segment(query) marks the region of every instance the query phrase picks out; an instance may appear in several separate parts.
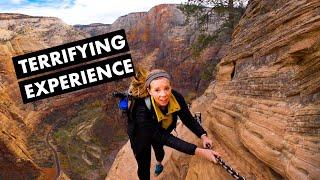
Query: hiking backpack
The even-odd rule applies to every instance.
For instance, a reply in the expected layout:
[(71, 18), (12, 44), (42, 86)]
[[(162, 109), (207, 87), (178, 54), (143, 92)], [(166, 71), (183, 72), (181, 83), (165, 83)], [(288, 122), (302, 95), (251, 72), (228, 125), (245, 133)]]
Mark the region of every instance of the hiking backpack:
[[(133, 96), (130, 94), (126, 92), (114, 92), (113, 95), (113, 97), (119, 98), (118, 104), (118, 108), (122, 111), (122, 114), (126, 117), (127, 121), (126, 123), (127, 133), (130, 139), (133, 136), (135, 128), (135, 124), (134, 120), (132, 116), (132, 113), (135, 102), (138, 98), (138, 97)], [(151, 111), (151, 101), (149, 96), (145, 98), (144, 99), (145, 103), (148, 109)]]

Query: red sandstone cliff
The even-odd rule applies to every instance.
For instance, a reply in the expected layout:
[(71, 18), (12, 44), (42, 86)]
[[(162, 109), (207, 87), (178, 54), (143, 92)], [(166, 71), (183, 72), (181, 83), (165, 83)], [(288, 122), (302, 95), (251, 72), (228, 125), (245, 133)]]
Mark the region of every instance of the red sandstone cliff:
[[(203, 116), (203, 125), (214, 141), (214, 146), (228, 163), (248, 179), (319, 179), (320, 175), (319, 123), (320, 115), (320, 14), (320, 2), (316, 0), (283, 0), (279, 1), (259, 0), (251, 0), (244, 16), (234, 32), (230, 50), (217, 67), (218, 71), (216, 79), (210, 85), (202, 96), (194, 101), (192, 105), (192, 112), (201, 111)], [(174, 150), (167, 153), (165, 161), (165, 169), (162, 175), (154, 179), (233, 179), (222, 168), (198, 157), (188, 156)], [(128, 144), (120, 150), (107, 179), (125, 179), (129, 176), (136, 180), (136, 164)], [(183, 127), (178, 126), (178, 136), (200, 145), (199, 140)], [(135, 166), (129, 169), (125, 166), (130, 163)]]

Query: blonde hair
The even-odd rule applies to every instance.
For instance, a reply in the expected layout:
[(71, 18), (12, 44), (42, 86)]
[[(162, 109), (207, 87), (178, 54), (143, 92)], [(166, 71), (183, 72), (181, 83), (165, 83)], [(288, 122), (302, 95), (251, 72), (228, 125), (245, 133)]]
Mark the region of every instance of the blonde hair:
[(134, 96), (136, 97), (143, 98), (148, 96), (149, 95), (147, 89), (147, 87), (145, 87), (145, 83), (148, 73), (148, 71), (142, 68), (138, 68), (138, 70), (136, 72), (135, 76), (131, 78), (131, 81), (129, 89), (129, 93)]

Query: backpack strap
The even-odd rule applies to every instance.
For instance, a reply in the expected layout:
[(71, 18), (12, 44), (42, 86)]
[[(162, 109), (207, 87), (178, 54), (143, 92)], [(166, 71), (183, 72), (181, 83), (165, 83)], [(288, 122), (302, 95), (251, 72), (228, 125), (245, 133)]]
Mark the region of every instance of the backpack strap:
[(150, 96), (149, 96), (144, 99), (144, 100), (147, 107), (151, 112), (151, 100)]

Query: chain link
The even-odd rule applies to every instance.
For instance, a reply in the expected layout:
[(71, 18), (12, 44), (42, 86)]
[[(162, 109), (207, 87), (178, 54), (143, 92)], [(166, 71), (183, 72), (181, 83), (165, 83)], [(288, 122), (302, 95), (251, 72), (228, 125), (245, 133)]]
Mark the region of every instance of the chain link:
[(215, 157), (218, 161), (219, 164), (232, 176), (236, 179), (239, 180), (245, 180), (245, 178), (239, 174), (239, 173), (234, 170), (228, 165), (219, 157), (215, 155)]

